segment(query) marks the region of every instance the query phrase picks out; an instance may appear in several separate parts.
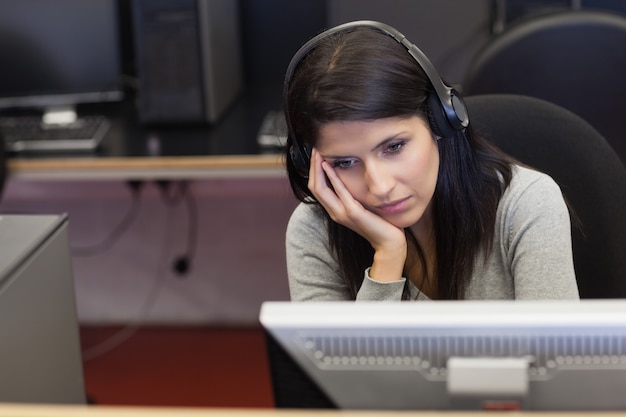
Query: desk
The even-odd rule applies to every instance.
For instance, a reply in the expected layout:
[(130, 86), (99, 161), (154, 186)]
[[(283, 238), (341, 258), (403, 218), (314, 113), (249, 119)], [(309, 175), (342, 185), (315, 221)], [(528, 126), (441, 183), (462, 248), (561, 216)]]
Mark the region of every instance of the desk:
[(21, 180), (116, 180), (189, 179), (283, 176), (284, 172), (282, 156), (276, 153), (268, 153), (256, 142), (257, 132), (267, 111), (280, 108), (280, 87), (267, 86), (252, 91), (239, 99), (217, 124), (210, 126), (194, 125), (142, 126), (137, 117), (136, 110), (131, 100), (121, 103), (102, 105), (82, 108), (85, 113), (96, 112), (104, 114), (110, 118), (113, 124), (102, 142), (100, 149), (93, 153), (25, 155), (13, 155), (8, 161), (10, 179)]
[[(449, 412), (385, 411), (352, 411), (330, 410), (238, 409), (230, 409), (155, 407), (94, 406), (31, 405), (5, 404), (0, 406), (0, 416), (15, 417), (172, 417), (331, 417), (451, 417), (475, 417), (486, 414), (490, 417), (503, 417), (520, 416), (525, 413), (488, 411), (484, 413), (478, 412)], [(626, 416), (625, 412), (556, 412), (552, 413), (544, 412), (533, 412), (527, 414), (532, 417), (582, 417), (587, 416), (622, 417)]]
[(258, 155), (191, 156), (173, 157), (91, 157), (69, 158), (65, 157), (45, 158), (19, 158), (9, 159), (8, 164), (10, 178), (14, 180), (36, 180), (40, 181), (57, 180), (111, 180), (198, 179), (247, 177), (254, 178), (284, 176), (285, 172), (281, 155), (274, 154)]

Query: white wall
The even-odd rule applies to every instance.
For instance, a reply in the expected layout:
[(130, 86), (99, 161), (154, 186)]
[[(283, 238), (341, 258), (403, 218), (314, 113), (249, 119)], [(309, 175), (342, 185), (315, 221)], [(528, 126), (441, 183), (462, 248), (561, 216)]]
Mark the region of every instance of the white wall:
[[(162, 201), (157, 187), (152, 182), (144, 185), (137, 217), (112, 248), (90, 257), (74, 257), (74, 266), (79, 318), (83, 324), (120, 324), (138, 320), (142, 323), (159, 324), (256, 324), (260, 305), (265, 300), (288, 300), (284, 250), (284, 234), (287, 220), (296, 203), (285, 178), (280, 178), (211, 180), (190, 183), (198, 209), (198, 244), (191, 271), (187, 276), (179, 277), (172, 270), (172, 261), (186, 249), (188, 232), (186, 205), (171, 208)], [(8, 181), (0, 209), (1, 213), (69, 213), (71, 245), (75, 247), (95, 244), (110, 233), (131, 208), (130, 192), (124, 182), (52, 182)]]

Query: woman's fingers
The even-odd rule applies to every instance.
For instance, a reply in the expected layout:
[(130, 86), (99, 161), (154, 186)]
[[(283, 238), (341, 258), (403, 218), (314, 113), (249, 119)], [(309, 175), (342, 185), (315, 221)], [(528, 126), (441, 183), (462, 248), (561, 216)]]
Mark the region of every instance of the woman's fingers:
[(310, 190), (316, 198), (327, 210), (333, 209), (341, 209), (341, 202), (333, 189), (328, 184), (328, 180), (323, 168), (322, 167), (323, 160), (317, 151), (313, 149), (310, 168), (308, 186)]
[(351, 228), (354, 226), (354, 215), (360, 211), (364, 213), (368, 213), (359, 202), (355, 200), (330, 165), (324, 161), (320, 154), (314, 149), (312, 156), (311, 167), (309, 179), (309, 188), (318, 201), (322, 204), (333, 220)]
[(342, 205), (342, 208), (346, 215), (350, 218), (357, 215), (363, 215), (372, 214), (363, 207), (352, 195), (338, 176), (333, 168), (327, 162), (323, 161), (320, 165), (324, 171), (325, 175), (332, 186), (332, 191), (340, 201)]

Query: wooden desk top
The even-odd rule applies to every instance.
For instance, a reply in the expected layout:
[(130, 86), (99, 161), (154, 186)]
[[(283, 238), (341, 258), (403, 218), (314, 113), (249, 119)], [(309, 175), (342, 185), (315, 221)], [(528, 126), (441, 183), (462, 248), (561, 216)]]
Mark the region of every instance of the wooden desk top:
[(142, 180), (167, 179), (187, 179), (249, 177), (253, 178), (283, 176), (285, 172), (282, 156), (277, 154), (260, 154), (256, 155), (175, 156), (167, 157), (127, 157), (35, 158), (13, 158), (8, 160), (8, 168), (11, 179), (20, 180)]
[[(471, 417), (484, 414), (490, 417), (503, 417), (522, 416), (524, 412), (498, 411), (489, 411), (485, 413), (475, 412), (440, 412), (432, 411), (428, 412), (406, 411), (352, 411), (330, 410), (293, 410), (255, 409), (195, 408), (157, 407), (106, 406), (27, 405), (18, 404), (0, 404), (0, 416), (15, 417), (145, 417), (198, 417), (202, 416), (211, 417), (374, 417)], [(578, 417), (589, 416), (622, 417), (626, 416), (626, 412), (577, 412), (565, 413), (533, 412), (527, 414), (537, 417)]]

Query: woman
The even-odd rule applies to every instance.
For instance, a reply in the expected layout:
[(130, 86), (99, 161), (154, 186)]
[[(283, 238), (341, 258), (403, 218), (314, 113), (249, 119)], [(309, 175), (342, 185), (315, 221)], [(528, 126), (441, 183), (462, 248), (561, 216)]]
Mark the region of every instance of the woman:
[(345, 24), (315, 37), (296, 53), (286, 73), (284, 105), (289, 131), (286, 158), (291, 188), (301, 201), (289, 221), (286, 239), (291, 300), (539, 299), (543, 298), (578, 299), (572, 257), (569, 213), (559, 188), (550, 177), (520, 165), (485, 141), (472, 129), (460, 96), (443, 83), (426, 57), (393, 28), (377, 22), (364, 21)]

